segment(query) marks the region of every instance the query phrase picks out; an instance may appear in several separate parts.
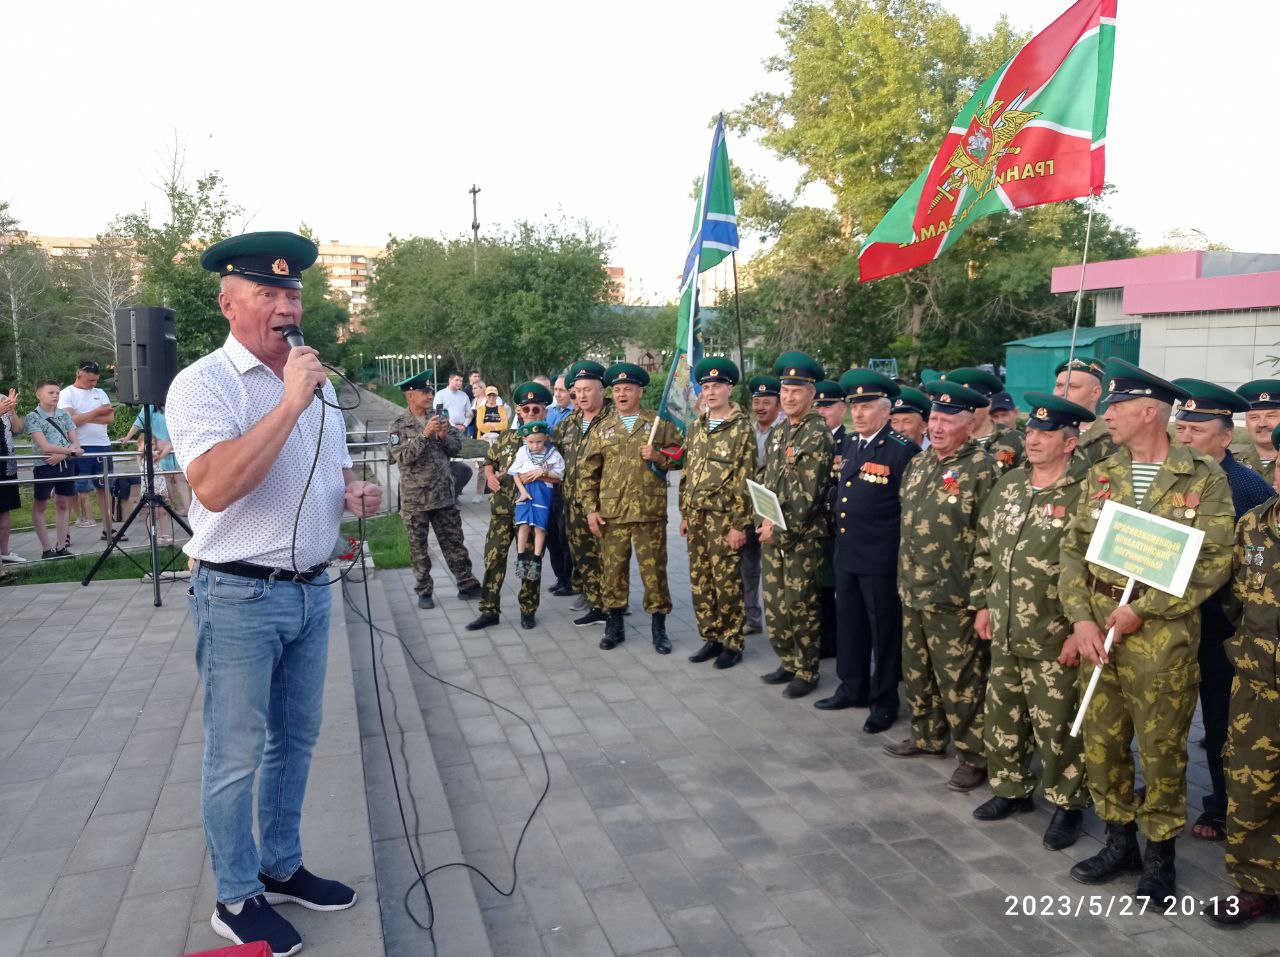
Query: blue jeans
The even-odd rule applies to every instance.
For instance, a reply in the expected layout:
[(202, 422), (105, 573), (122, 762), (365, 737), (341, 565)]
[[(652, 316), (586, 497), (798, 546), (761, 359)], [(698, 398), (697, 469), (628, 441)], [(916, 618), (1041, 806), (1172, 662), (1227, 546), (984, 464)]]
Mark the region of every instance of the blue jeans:
[[(196, 663), (204, 685), (203, 720), (205, 740), (202, 781), (202, 815), (219, 901), (229, 905), (264, 892), (258, 871), (281, 881), (290, 878), (302, 862), (299, 828), (311, 757), (321, 726), (331, 598), (325, 574), (310, 584), (249, 578), (210, 570), (198, 563), (188, 595), (197, 638)], [(255, 845), (252, 821), (255, 774), (258, 778), (258, 826), (261, 847)]]

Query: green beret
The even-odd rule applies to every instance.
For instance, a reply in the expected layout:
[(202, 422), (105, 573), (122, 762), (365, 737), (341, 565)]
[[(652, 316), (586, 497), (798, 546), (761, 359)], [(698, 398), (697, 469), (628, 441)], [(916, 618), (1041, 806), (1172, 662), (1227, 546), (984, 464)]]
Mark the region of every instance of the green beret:
[(966, 411), (971, 412), (979, 408), (986, 408), (989, 404), (989, 398), (982, 393), (955, 382), (938, 379), (924, 384), (922, 390), (932, 398), (931, 410), (947, 414), (953, 414)]
[(605, 373), (604, 381), (607, 386), (622, 384), (636, 385), (642, 388), (648, 385), (650, 380), (647, 372), (638, 365), (628, 362), (619, 362), (610, 366)]
[(1234, 414), (1248, 412), (1250, 407), (1248, 401), (1235, 392), (1213, 383), (1193, 378), (1177, 378), (1172, 383), (1187, 392), (1189, 397), (1183, 400), (1175, 418), (1180, 421), (1201, 422), (1216, 418), (1224, 419), (1231, 423)]
[(957, 383), (983, 395), (989, 398), (1004, 389), (1004, 383), (998, 376), (980, 369), (965, 367), (956, 369), (941, 375), (939, 380), (951, 383)]
[(806, 353), (793, 351), (782, 354), (774, 364), (773, 374), (784, 384), (814, 384), (824, 379), (825, 375), (822, 365)]
[(1026, 392), (1024, 398), (1031, 410), (1027, 423), (1028, 428), (1045, 431), (1054, 431), (1067, 427), (1079, 428), (1081, 422), (1093, 422), (1096, 418), (1095, 414), (1080, 406), (1063, 398), (1040, 392)]
[(895, 414), (914, 412), (927, 419), (930, 411), (931, 403), (929, 397), (919, 390), (909, 386), (898, 386), (899, 393), (892, 401), (891, 412)]
[(738, 383), (740, 375), (737, 365), (725, 357), (705, 357), (693, 369), (693, 379), (700, 384), (705, 384), (709, 382), (724, 382), (731, 386)]
[(1075, 356), (1069, 363), (1066, 359), (1055, 368), (1055, 377), (1065, 371), (1069, 365), (1073, 372), (1080, 372), (1092, 375), (1101, 381), (1104, 377), (1104, 367), (1102, 361), (1089, 357)]
[(1111, 403), (1125, 401), (1137, 398), (1150, 398), (1172, 405), (1175, 401), (1189, 398), (1189, 392), (1124, 360), (1113, 357), (1107, 360), (1105, 368), (1108, 392), (1107, 401)]
[(748, 390), (751, 395), (763, 395), (777, 398), (780, 394), (780, 382), (776, 377), (765, 375), (758, 375), (751, 378), (748, 383)]
[(815, 395), (814, 404), (820, 406), (831, 405), (844, 402), (845, 392), (838, 383), (830, 380), (822, 380), (815, 383), (816, 394)]
[(1236, 390), (1238, 394), (1249, 402), (1251, 409), (1267, 409), (1280, 408), (1280, 379), (1257, 379), (1246, 383)]
[(541, 384), (536, 382), (525, 382), (517, 386), (513, 392), (514, 403), (518, 406), (533, 403), (548, 405), (553, 401), (551, 391)]
[(851, 369), (841, 376), (839, 383), (845, 392), (847, 401), (851, 403), (858, 403), (882, 398), (893, 399), (899, 395), (900, 389), (891, 379), (870, 369)]
[(221, 276), (238, 275), (259, 284), (296, 289), (302, 289), (301, 276), (303, 271), (315, 262), (319, 254), (318, 247), (312, 240), (292, 232), (253, 232), (221, 240), (204, 251), (200, 258), (200, 267)]
[(566, 383), (571, 384), (580, 380), (590, 380), (603, 381), (605, 373), (605, 367), (599, 363), (589, 360), (581, 360), (570, 365), (566, 374)]
[(1278, 424), (1272, 432), (1271, 437), (1271, 443), (1274, 449), (1280, 451), (1280, 424)]
[(519, 436), (526, 437), (532, 434), (549, 434), (548, 424), (544, 421), (532, 421), (521, 424), (518, 429)]
[(430, 380), (430, 374), (425, 370), (396, 383), (397, 387), (404, 391), (414, 390), (426, 392), (434, 394), (435, 390)]

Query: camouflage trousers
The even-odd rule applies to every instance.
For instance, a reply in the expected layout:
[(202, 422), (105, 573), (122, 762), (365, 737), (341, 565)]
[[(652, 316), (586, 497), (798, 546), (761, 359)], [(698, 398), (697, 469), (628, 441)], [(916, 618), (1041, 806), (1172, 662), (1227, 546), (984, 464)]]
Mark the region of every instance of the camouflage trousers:
[(983, 712), (990, 650), (987, 643), (977, 639), (973, 626), (973, 613), (965, 609), (935, 606), (922, 609), (904, 608), (902, 668), (907, 698), (912, 710), (912, 734), (916, 747), (937, 751), (944, 750), (950, 737), (961, 760), (979, 767), (986, 765), (983, 743)]
[(818, 573), (824, 560), (826, 538), (812, 536), (784, 549), (771, 544), (762, 544), (762, 580), (764, 596), (764, 608), (770, 642), (783, 667), (804, 681), (817, 682), (819, 671), (820, 621)]
[(434, 529), (438, 546), (460, 590), (472, 587), (478, 583), (472, 571), (471, 560), (465, 545), (459, 511), (455, 505), (439, 509), (403, 511), (402, 516), (406, 529), (415, 581), (415, 591), (420, 597), (433, 595), (432, 565), (429, 552), (429, 530)]
[(984, 711), (983, 740), (991, 786), (994, 795), (1017, 799), (1032, 794), (1038, 782), (1031, 769), (1033, 757), (1039, 755), (1042, 765), (1041, 779), (1046, 799), (1060, 808), (1075, 809), (1086, 807), (1088, 794), (1085, 784), (1081, 739), (1068, 734), (1078, 706), (1079, 694), (1075, 667), (1066, 667), (1053, 660), (1039, 660), (1011, 655), (998, 643), (992, 643)]
[[(509, 554), (516, 532), (514, 521), (514, 504), (509, 493), (502, 491), (491, 495), (491, 516), (485, 543), (484, 560), (485, 567), (482, 595), (478, 607), (482, 614), (500, 614), (500, 594), (507, 570)], [(519, 590), (519, 607), (522, 614), (535, 614), (539, 606), (540, 594), (540, 581), (522, 581)]]
[(741, 553), (727, 546), (726, 537), (732, 525), (728, 513), (699, 510), (693, 510), (688, 517), (688, 534), (687, 541), (692, 600), (699, 634), (704, 641), (717, 642), (730, 651), (742, 651), (744, 646), (743, 631), (745, 616), (741, 579)]
[(626, 609), (629, 600), (630, 564), (633, 547), (644, 590), (643, 609), (648, 614), (670, 614), (672, 606), (667, 577), (666, 522), (662, 521), (624, 523), (607, 521), (600, 541), (603, 605), (604, 610)]
[(1234, 638), (1226, 644), (1237, 671), (1232, 683), (1227, 747), (1224, 756), (1227, 772), (1227, 830), (1226, 867), (1231, 878), (1240, 888), (1262, 893), (1280, 893), (1280, 757), (1276, 729), (1280, 727), (1280, 688), (1277, 684), (1277, 644), (1274, 639)]
[[(1165, 671), (1155, 672), (1149, 662), (1133, 654), (1129, 642), (1133, 635), (1112, 650), (1082, 724), (1082, 734), (1087, 781), (1099, 819), (1111, 823), (1135, 822), (1148, 839), (1160, 841), (1180, 835), (1186, 825), (1187, 797), (1186, 779), (1188, 730), (1197, 704), (1198, 672), (1194, 649), (1187, 660)], [(1135, 765), (1131, 742), (1136, 740), (1147, 793), (1140, 806), (1134, 797)], [(1082, 660), (1078, 677), (1081, 690), (1086, 687), (1096, 666)]]
[(590, 608), (603, 609), (600, 542), (591, 532), (587, 520), (587, 514), (577, 502), (565, 497), (565, 522), (568, 545), (573, 562), (572, 583), (575, 590), (581, 592)]

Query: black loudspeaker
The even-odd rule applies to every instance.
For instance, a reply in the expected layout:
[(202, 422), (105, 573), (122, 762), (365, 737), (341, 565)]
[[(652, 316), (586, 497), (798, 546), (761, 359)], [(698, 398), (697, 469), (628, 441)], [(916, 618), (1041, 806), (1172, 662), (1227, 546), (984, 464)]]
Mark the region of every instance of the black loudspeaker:
[(163, 405), (170, 385), (178, 370), (174, 310), (160, 307), (121, 307), (114, 315), (118, 400), (127, 404)]

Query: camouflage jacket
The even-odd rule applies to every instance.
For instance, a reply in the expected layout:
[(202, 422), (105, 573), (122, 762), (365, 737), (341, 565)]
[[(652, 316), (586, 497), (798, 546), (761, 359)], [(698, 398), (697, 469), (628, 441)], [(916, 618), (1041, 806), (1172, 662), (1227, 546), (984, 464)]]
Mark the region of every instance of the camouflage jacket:
[(457, 456), (461, 448), (461, 432), (451, 427), (444, 437), (424, 438), (425, 421), (407, 411), (395, 419), (389, 428), (389, 457), (399, 468), (402, 507), (408, 510), (434, 510), (455, 505), (455, 490), (449, 466), (450, 458)]
[(734, 405), (727, 416), (715, 429), (708, 429), (708, 415), (702, 413), (690, 425), (685, 440), (685, 454), (679, 498), (681, 515), (688, 519), (695, 511), (728, 512), (733, 527), (744, 530), (754, 524), (754, 515), (746, 485), (746, 479), (755, 479), (757, 449), (751, 419)]
[(1064, 616), (1057, 596), (1061, 543), (1080, 496), (1087, 467), (1081, 458), (1073, 457), (1063, 475), (1046, 489), (1032, 490), (1030, 468), (1014, 469), (1001, 477), (981, 510), (977, 544), (974, 555), (973, 605), (989, 610), (993, 639), (1009, 654), (1037, 660), (1055, 660), (1072, 628)]
[[(629, 523), (634, 522), (665, 521), (667, 513), (667, 484), (663, 472), (679, 467), (679, 454), (674, 458), (660, 453), (656, 473), (641, 456), (641, 448), (647, 444), (656, 415), (653, 411), (639, 410), (632, 430), (629, 434), (616, 408), (607, 418), (594, 422), (578, 461), (578, 496), (585, 512), (598, 512), (608, 522)], [(653, 444), (655, 448), (680, 448), (684, 442), (677, 428), (668, 420), (659, 420)]]
[[(1239, 670), (1241, 657), (1267, 651), (1271, 658), (1264, 662), (1252, 661), (1252, 670), (1256, 672), (1259, 664), (1271, 670), (1269, 677), (1274, 686), (1277, 643), (1280, 638), (1280, 529), (1276, 526), (1280, 518), (1280, 499), (1274, 499), (1247, 512), (1240, 520), (1236, 530), (1233, 554), (1231, 587), (1235, 602), (1235, 617), (1239, 623), (1234, 640), (1229, 640), (1227, 648), (1234, 651), (1230, 656)], [(1258, 642), (1264, 642), (1264, 649), (1256, 648)]]
[(1024, 454), (1025, 436), (1017, 430), (994, 424), (994, 431), (989, 435), (981, 439), (974, 440), (995, 458), (995, 462), (1000, 473), (1022, 466), (1025, 462)]
[(499, 481), (500, 489), (491, 495), (491, 515), (514, 515), (514, 507), (516, 491), (513, 476), (506, 473), (524, 443), (516, 427), (502, 430), (495, 441), (490, 444), (482, 467), (491, 467)]
[[(1088, 574), (1105, 585), (1123, 588), (1128, 579), (1121, 574), (1084, 561), (1105, 498), (1205, 531), (1204, 541), (1182, 599), (1153, 588), (1138, 587), (1130, 603), (1134, 612), (1145, 621), (1143, 628), (1125, 638), (1124, 645), (1132, 655), (1151, 664), (1158, 671), (1194, 663), (1200, 635), (1198, 607), (1230, 578), (1232, 534), (1235, 522), (1233, 501), (1225, 473), (1209, 458), (1173, 441), (1162, 468), (1156, 475), (1141, 505), (1135, 501), (1131, 472), (1132, 456), (1126, 447), (1089, 469), (1073, 520), (1062, 543), (1059, 595), (1069, 622), (1092, 620), (1101, 625), (1101, 611), (1095, 614)], [(1115, 600), (1108, 595), (1111, 608)]]
[(590, 433), (610, 412), (607, 404), (591, 421), (586, 432), (583, 431), (583, 415), (581, 410), (577, 410), (562, 418), (553, 429), (551, 435), (551, 443), (555, 445), (565, 460), (565, 473), (562, 483), (562, 489), (565, 500), (577, 502), (579, 497), (578, 486), (583, 451)]
[(898, 588), (904, 606), (915, 609), (937, 606), (963, 609), (974, 607), (972, 594), (974, 590), (973, 557), (981, 509), (998, 478), (996, 461), (972, 438), (941, 461), (932, 449), (914, 457), (901, 484), (902, 520), (899, 553)]
[(1094, 465), (1113, 454), (1117, 449), (1110, 435), (1110, 430), (1100, 414), (1098, 418), (1080, 435), (1076, 455), (1080, 458), (1089, 466)]
[(777, 495), (787, 530), (774, 529), (772, 535), (774, 546), (784, 550), (803, 538), (828, 537), (827, 489), (830, 482), (833, 439), (824, 419), (817, 412), (808, 412), (797, 425), (785, 418), (771, 429), (767, 442), (764, 465), (760, 468), (758, 481)]
[(1237, 460), (1257, 473), (1270, 485), (1274, 486), (1277, 459), (1274, 457), (1264, 466), (1254, 444), (1250, 443), (1248, 447), (1235, 455)]

